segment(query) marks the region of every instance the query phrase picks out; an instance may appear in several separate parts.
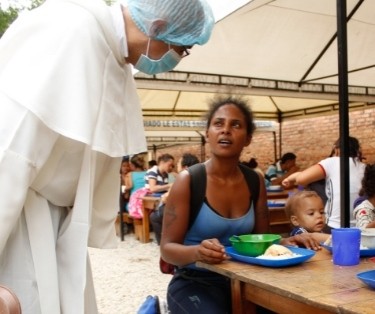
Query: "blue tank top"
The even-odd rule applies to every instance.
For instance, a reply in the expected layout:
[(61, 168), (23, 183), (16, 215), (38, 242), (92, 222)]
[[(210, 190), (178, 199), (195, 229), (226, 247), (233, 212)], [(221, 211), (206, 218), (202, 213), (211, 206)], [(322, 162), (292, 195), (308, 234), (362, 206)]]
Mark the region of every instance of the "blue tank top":
[(131, 191), (130, 189), (130, 193), (132, 193), (140, 188), (143, 188), (145, 185), (145, 177), (146, 171), (135, 171), (131, 172), (132, 179), (132, 183), (133, 185)]
[[(243, 216), (239, 218), (226, 218), (221, 216), (209, 207), (206, 202), (204, 202), (193, 224), (185, 236), (184, 245), (196, 245), (201, 243), (201, 241), (205, 239), (216, 238), (220, 241), (222, 245), (227, 246), (231, 245), (229, 238), (233, 235), (249, 234), (253, 230), (255, 222), (255, 217), (252, 203), (247, 213)], [(196, 268), (194, 263), (184, 267), (185, 268)]]
[[(130, 195), (139, 189), (145, 187), (145, 177), (146, 171), (133, 171), (129, 174), (131, 174), (132, 182), (132, 187), (130, 190)], [(128, 208), (129, 204), (128, 201), (125, 206), (126, 211), (128, 211), (129, 207)]]

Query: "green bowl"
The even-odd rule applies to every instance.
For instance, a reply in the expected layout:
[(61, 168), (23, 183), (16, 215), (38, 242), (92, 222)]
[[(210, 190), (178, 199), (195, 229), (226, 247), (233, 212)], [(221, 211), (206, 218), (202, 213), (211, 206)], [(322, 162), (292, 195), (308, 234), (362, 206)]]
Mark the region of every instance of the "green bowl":
[(240, 254), (248, 256), (255, 257), (261, 255), (265, 252), (267, 248), (273, 244), (280, 242), (281, 237), (280, 235), (272, 234), (245, 234), (247, 235), (234, 236), (230, 237), (229, 240), (236, 251)]

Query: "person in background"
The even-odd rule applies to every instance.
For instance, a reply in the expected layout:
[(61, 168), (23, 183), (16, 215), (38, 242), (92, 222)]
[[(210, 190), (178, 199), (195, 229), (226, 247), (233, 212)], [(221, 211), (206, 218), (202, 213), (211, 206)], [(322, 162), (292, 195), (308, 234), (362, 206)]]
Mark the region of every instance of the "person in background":
[(316, 192), (312, 191), (299, 191), (288, 198), (285, 207), (286, 213), (293, 227), (293, 229), (290, 234), (292, 236), (303, 233), (311, 233), (315, 240), (320, 243), (325, 241), (331, 236), (322, 232), (325, 225), (325, 220), (324, 205), (322, 200)]
[[(340, 149), (339, 145), (340, 141), (339, 138), (334, 145), (334, 156), (322, 160), (317, 164), (310, 167), (301, 172), (297, 172), (288, 177), (282, 182), (283, 186), (288, 187), (298, 184), (304, 186), (306, 186), (312, 182), (324, 179), (326, 180), (326, 194), (328, 199), (325, 205), (326, 225), (324, 229), (324, 233), (331, 233), (331, 228), (340, 228), (341, 222), (341, 207), (340, 202), (341, 198), (340, 165)], [(349, 161), (350, 183), (350, 204), (353, 204), (355, 198), (356, 198), (361, 187), (361, 182), (364, 173), (365, 165), (362, 161), (362, 154), (359, 142), (356, 138), (349, 136)], [(352, 215), (353, 209), (349, 208), (351, 218), (350, 222), (351, 227), (355, 225), (355, 221)]]
[(84, 313), (96, 314), (97, 308), (87, 247), (112, 248), (117, 246), (114, 224), (117, 213), (120, 184), (118, 177), (122, 156), (147, 151), (141, 108), (133, 75), (133, 66), (143, 73), (152, 74), (170, 71), (189, 53), (189, 47), (208, 42), (214, 23), (214, 17), (211, 8), (205, 0), (176, 1), (172, 0), (129, 0), (109, 6), (102, 0), (47, 0), (37, 8), (20, 14), (0, 39), (0, 260), (0, 283), (9, 287), (19, 297), (23, 314)]
[(169, 173), (173, 171), (174, 167), (174, 157), (169, 154), (162, 154), (158, 159), (157, 165), (147, 170), (145, 177), (145, 187), (152, 193), (164, 193), (170, 189), (171, 183), (169, 183)]
[(140, 219), (143, 218), (143, 203), (142, 198), (147, 195), (158, 196), (163, 194), (168, 191), (172, 183), (169, 182), (169, 174), (173, 171), (174, 167), (174, 157), (169, 154), (162, 154), (158, 159), (158, 165), (154, 166), (146, 171), (144, 178), (144, 187), (138, 189), (131, 194), (128, 205), (128, 212), (130, 216), (136, 219)]
[(264, 174), (262, 170), (258, 167), (258, 163), (255, 158), (251, 158), (248, 162), (245, 161), (241, 163), (243, 164), (250, 168), (251, 169), (255, 170), (256, 171), (264, 177)]
[(124, 156), (122, 159), (121, 163), (120, 174), (121, 178), (120, 180), (122, 185), (125, 185), (125, 178), (127, 174), (130, 170), (131, 168), (130, 163), (129, 156)]
[[(129, 192), (129, 197), (136, 191), (141, 188), (145, 186), (145, 177), (146, 173), (145, 168), (145, 160), (142, 154), (136, 154), (138, 155), (133, 155), (130, 160), (130, 169), (131, 171), (126, 175), (125, 180), (126, 188)], [(128, 206), (126, 206), (126, 211), (128, 211)]]
[[(325, 188), (326, 187), (326, 183), (325, 179), (322, 179), (314, 182), (312, 182), (305, 187), (305, 190), (309, 190), (314, 191), (320, 196), (322, 200), (324, 205), (325, 205), (328, 199)], [(330, 157), (331, 157), (335, 155), (335, 151), (333, 148), (329, 156)]]
[(129, 172), (130, 171), (130, 167), (129, 156), (124, 156), (122, 159), (120, 170), (120, 182), (121, 186), (120, 191), (120, 200), (119, 198), (120, 211), (125, 209), (127, 204), (128, 203), (130, 194), (126, 185), (126, 176)]
[(361, 228), (375, 228), (375, 164), (368, 164), (365, 169), (360, 192), (359, 195), (365, 198), (354, 208), (353, 215), (356, 221), (356, 227)]
[[(189, 228), (190, 198), (190, 173), (186, 170), (179, 173), (172, 187), (165, 207), (162, 234), (160, 247), (163, 260), (178, 267), (167, 289), (168, 308), (171, 314), (180, 313), (231, 313), (231, 287), (230, 280), (224, 276), (203, 269), (196, 266), (197, 261), (215, 264), (225, 261), (228, 257), (225, 252), (225, 246), (231, 245), (228, 238), (234, 234), (267, 233), (269, 228), (269, 222), (265, 187), (263, 178), (258, 174), (260, 183), (258, 200), (255, 205), (245, 178), (239, 167), (239, 159), (243, 148), (250, 144), (255, 127), (252, 112), (247, 103), (239, 98), (229, 96), (222, 98), (215, 98), (211, 103), (207, 113), (206, 140), (210, 147), (211, 158), (204, 163), (207, 177), (207, 183), (205, 189), (205, 200), (193, 224)], [(319, 244), (310, 236), (305, 234), (286, 239), (281, 239), (282, 244), (296, 244), (301, 241), (308, 248), (319, 249)]]
[(149, 161), (148, 164), (148, 169), (152, 168), (153, 166), (157, 165), (157, 161), (153, 159)]
[(289, 152), (284, 154), (281, 158), (275, 165), (271, 165), (267, 170), (265, 174), (266, 186), (273, 185), (280, 185), (283, 180), (290, 175), (295, 172), (299, 171), (299, 167), (296, 164), (296, 155), (293, 153)]
[[(150, 220), (158, 245), (160, 245), (161, 234), (162, 228), (162, 223), (164, 212), (164, 208), (169, 194), (169, 190), (161, 196), (161, 198), (158, 209), (154, 210), (150, 215)], [(178, 173), (182, 171), (195, 164), (199, 163), (199, 159), (195, 155), (188, 153), (184, 153), (177, 163), (177, 171)]]

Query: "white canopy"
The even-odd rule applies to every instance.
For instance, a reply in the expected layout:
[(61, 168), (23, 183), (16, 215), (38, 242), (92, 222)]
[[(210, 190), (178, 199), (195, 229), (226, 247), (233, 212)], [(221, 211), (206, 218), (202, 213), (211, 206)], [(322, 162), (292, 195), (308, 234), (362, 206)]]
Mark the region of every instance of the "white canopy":
[[(137, 73), (136, 77), (145, 120), (178, 120), (183, 121), (196, 119), (207, 110), (207, 99), (218, 93), (230, 93), (246, 95), (250, 100), (257, 119), (280, 121), (293, 117), (310, 114), (325, 114), (338, 109), (338, 73), (336, 0), (253, 0), (216, 24), (211, 39), (206, 45), (193, 47), (190, 57), (183, 59), (174, 72), (152, 76)], [(349, 85), (349, 108), (356, 107), (373, 106), (375, 102), (375, 1), (347, 0), (348, 81)], [(160, 128), (150, 128), (146, 125), (148, 142), (152, 143)], [(198, 128), (183, 128), (196, 137)], [(174, 137), (178, 136), (178, 128), (169, 127)]]

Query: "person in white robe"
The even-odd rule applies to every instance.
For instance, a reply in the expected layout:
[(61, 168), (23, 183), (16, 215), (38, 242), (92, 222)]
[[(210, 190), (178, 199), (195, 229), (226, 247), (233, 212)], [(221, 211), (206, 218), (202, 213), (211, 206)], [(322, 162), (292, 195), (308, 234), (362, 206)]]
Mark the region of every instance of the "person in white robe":
[(97, 313), (97, 309), (87, 247), (110, 248), (117, 246), (114, 225), (117, 209), (119, 185), (118, 174), (122, 156), (147, 151), (141, 109), (132, 72), (132, 65), (144, 73), (153, 74), (172, 70), (193, 45), (205, 43), (209, 39), (214, 22), (212, 11), (205, 0), (176, 1), (172, 0), (128, 0), (108, 7), (103, 0), (48, 0), (38, 8), (21, 14), (0, 39), (0, 283), (12, 289), (20, 300), (23, 314)]

